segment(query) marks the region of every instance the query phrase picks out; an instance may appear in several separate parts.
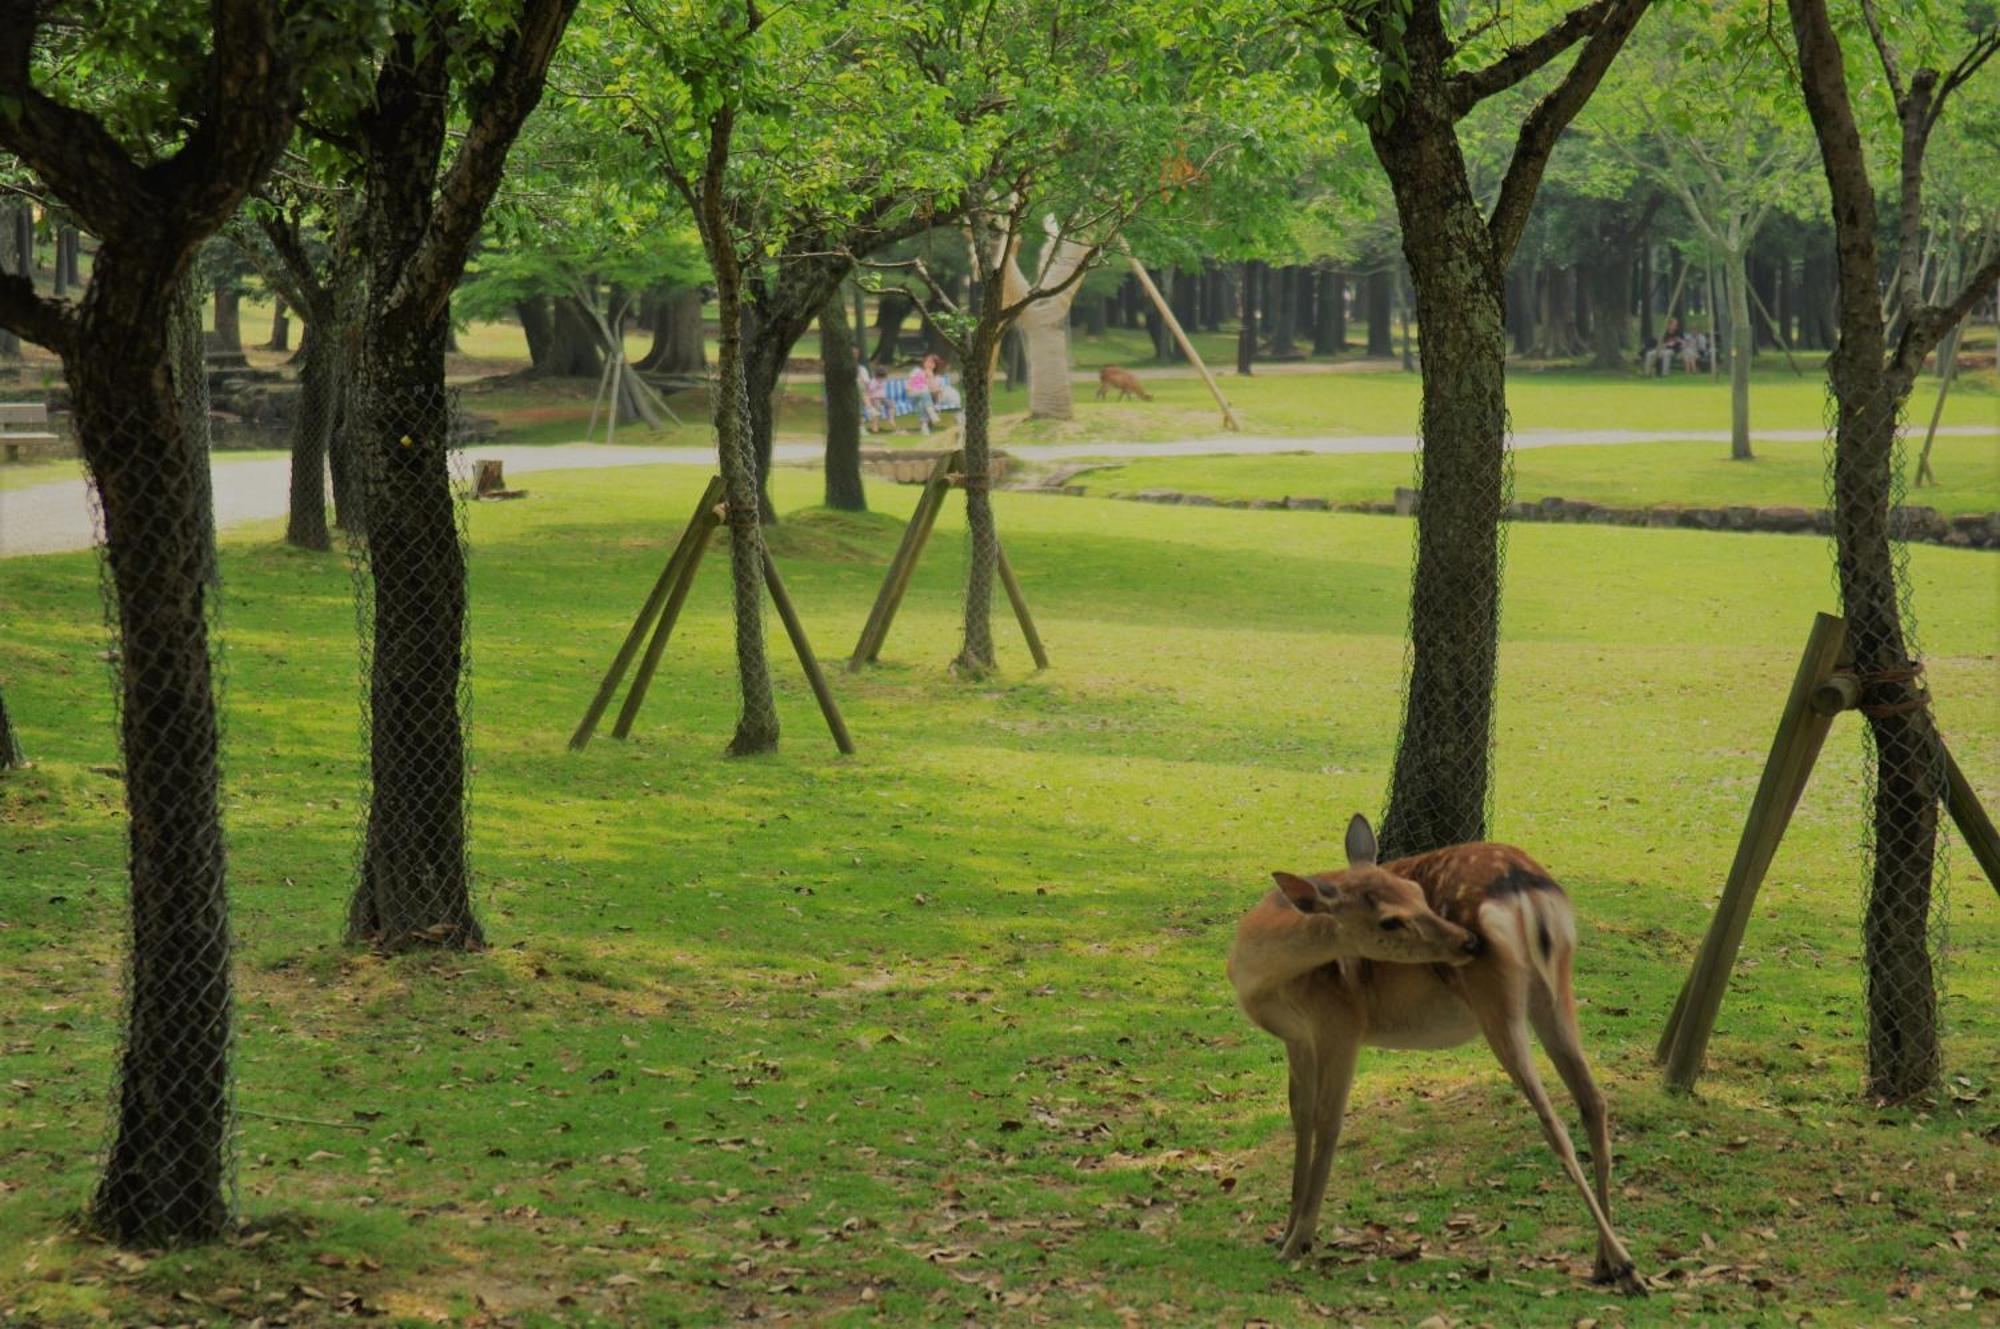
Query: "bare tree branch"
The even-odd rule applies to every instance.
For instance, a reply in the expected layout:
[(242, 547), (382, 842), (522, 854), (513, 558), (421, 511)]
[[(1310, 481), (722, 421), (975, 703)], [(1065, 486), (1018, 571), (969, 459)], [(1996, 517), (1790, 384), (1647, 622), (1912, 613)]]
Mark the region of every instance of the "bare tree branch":
[(1560, 83), (1537, 103), (1523, 124), (1488, 225), (1496, 262), (1504, 269), (1524, 230), (1535, 194), (1556, 141), (1593, 92), (1652, 0), (1613, 0), (1592, 28), (1591, 36)]
[(1861, 12), (1883, 68), (1894, 102), (1900, 107), (1906, 95), (1895, 53), (1885, 35), (1873, 0), (1861, 0)]
[(75, 307), (70, 301), (59, 301), (38, 295), (31, 280), (14, 274), (0, 274), (0, 325), (24, 339), (65, 357), (70, 354), (75, 342), (77, 323)]
[(1596, 0), (1569, 12), (1531, 41), (1511, 47), (1487, 66), (1454, 74), (1448, 79), (1453, 117), (1462, 119), (1477, 103), (1534, 75), (1585, 35), (1595, 32), (1617, 0)]
[(470, 125), (443, 181), (423, 239), (399, 281), (395, 299), (418, 299), (432, 317), (441, 315), (463, 268), (488, 206), (499, 185), (506, 156), (522, 125), (540, 100), (549, 64), (578, 0), (523, 0), (519, 17), (500, 50), (485, 84), (471, 97)]
[(1921, 370), (1925, 359), (1947, 333), (1969, 315), (1973, 306), (2000, 282), (2000, 254), (1996, 254), (1979, 267), (1950, 302), (1940, 305), (1927, 305), (1915, 310), (1906, 321), (1892, 358), (1891, 370), (1907, 379), (1914, 379)]

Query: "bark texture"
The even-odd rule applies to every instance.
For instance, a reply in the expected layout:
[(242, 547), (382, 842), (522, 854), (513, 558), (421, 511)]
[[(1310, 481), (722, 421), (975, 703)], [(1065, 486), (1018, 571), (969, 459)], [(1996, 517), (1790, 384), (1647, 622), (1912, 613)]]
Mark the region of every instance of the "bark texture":
[[(1505, 275), (1557, 137), (1591, 94), (1649, 0), (1604, 0), (1577, 10), (1485, 68), (1447, 73), (1453, 50), (1438, 0), (1416, 0), (1399, 32), (1377, 13), (1369, 40), (1404, 64), (1409, 87), (1369, 128), (1374, 149), (1391, 180), (1418, 314), (1424, 328), (1419, 508), (1404, 719), (1380, 841), (1386, 853), (1402, 855), (1484, 838), (1500, 605), (1500, 518), (1507, 496)], [(1560, 81), (1526, 115), (1490, 215), (1483, 213), (1469, 182), (1455, 123), (1483, 99), (1524, 79), (1580, 39), (1584, 46)], [(1378, 269), (1369, 280), (1371, 350), (1387, 326), (1387, 270)]]
[(476, 948), (484, 941), (471, 904), (466, 845), (464, 730), (461, 710), (466, 602), (465, 567), (448, 467), (450, 406), (443, 382), (451, 297), (521, 124), (540, 99), (547, 68), (577, 0), (523, 0), (512, 28), (496, 41), (486, 79), (466, 98), (472, 108), (447, 169), (443, 164), (454, 60), (445, 10), (431, 10), (393, 33), (361, 130), (363, 194), (361, 239), (371, 269), (353, 405), (357, 451), (367, 495), (368, 551), (374, 610), (370, 672), (372, 794), (360, 877), (348, 911), (348, 939), (390, 949), (424, 946)]
[(1893, 339), (1878, 289), (1882, 229), (1851, 102), (1841, 47), (1822, 0), (1788, 0), (1803, 90), (1832, 198), (1838, 287), (1836, 344), (1828, 365), (1836, 405), (1833, 510), (1840, 587), (1855, 669), (1863, 681), (1862, 711), (1869, 728), (1873, 760), (1872, 865), (1864, 927), (1869, 1089), (1877, 1097), (1901, 1101), (1932, 1091), (1939, 1077), (1937, 998), (1929, 942), (1938, 812), (1944, 789), (1944, 756), (1900, 609), (1900, 589), (1890, 536), (1889, 507), (1894, 490), (1897, 420), (1926, 356), (2000, 277), (2000, 258), (1989, 262), (1944, 304), (1928, 304), (1916, 293), (1923, 155), (1941, 100), (1953, 87), (1933, 70), (1887, 71), (1902, 128), (1900, 201), (1892, 275), (1903, 302)]
[(824, 463), (824, 505), (830, 508), (858, 512), (868, 510), (860, 465), (862, 412), (858, 379), (855, 339), (848, 325), (847, 305), (837, 290), (826, 303), (820, 316), (822, 369), (826, 404), (827, 435)]
[(30, 277), (0, 277), (0, 324), (60, 354), (72, 397), (77, 438), (103, 507), (107, 564), (119, 637), (119, 712), (129, 844), (131, 954), (124, 1044), (111, 1147), (90, 1212), (93, 1225), (118, 1243), (149, 1248), (221, 1236), (229, 1217), (224, 1182), (229, 1121), (230, 947), (217, 770), (217, 723), (208, 628), (214, 573), (205, 418), (187, 409), (195, 390), (173, 348), (194, 252), (235, 210), (249, 186), (267, 170), (291, 132), (297, 70), (287, 57), (275, 7), (246, 0), (216, 0), (198, 125), (168, 164), (143, 168), (95, 117), (50, 98), (29, 75), (38, 19), (34, 6), (14, 6), (0, 20), (1, 145), (21, 160), (101, 241), (92, 281), (77, 306), (40, 299)]

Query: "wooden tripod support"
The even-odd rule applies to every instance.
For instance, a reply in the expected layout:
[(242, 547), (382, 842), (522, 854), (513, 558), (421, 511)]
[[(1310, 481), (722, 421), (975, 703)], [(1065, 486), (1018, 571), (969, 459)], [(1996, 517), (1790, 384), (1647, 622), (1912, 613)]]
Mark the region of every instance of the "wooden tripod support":
[[(849, 672), (859, 671), (864, 664), (875, 663), (950, 488), (962, 479), (963, 451), (954, 451), (939, 458), (932, 469), (849, 662)], [(1002, 547), (996, 542), (997, 570), (1038, 670), (1050, 667), (1048, 658), (1020, 586)]]
[[(714, 533), (727, 519), (723, 479), (718, 475), (710, 480), (676, 546), (629, 631), (568, 745), (574, 751), (586, 747), (649, 629), (654, 629), (612, 731), (615, 738), (627, 739)], [(763, 553), (763, 578), (840, 753), (852, 754), (855, 749), (824, 674), (812, 652), (795, 607), (767, 549)]]
[[(1656, 1048), (1656, 1061), (1665, 1065), (1668, 1088), (1690, 1092), (1702, 1069), (1705, 1052), (1759, 890), (1835, 717), (1859, 704), (1861, 686), (1852, 671), (1842, 667), (1848, 630), (1845, 619), (1822, 613), (1816, 617), (1777, 728), (1715, 916)], [(2000, 838), (1947, 749), (1947, 808), (1991, 881), (2000, 890)]]

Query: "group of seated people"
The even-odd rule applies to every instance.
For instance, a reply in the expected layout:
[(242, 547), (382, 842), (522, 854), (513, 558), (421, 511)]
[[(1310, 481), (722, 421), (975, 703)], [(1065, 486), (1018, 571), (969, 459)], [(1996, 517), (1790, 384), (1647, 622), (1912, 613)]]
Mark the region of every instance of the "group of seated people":
[(933, 425), (939, 422), (941, 413), (961, 409), (960, 394), (943, 370), (941, 359), (934, 354), (928, 354), (907, 375), (892, 378), (885, 368), (871, 367), (856, 350), (856, 377), (861, 397), (864, 422), (869, 432), (894, 432), (898, 417), (916, 413), (922, 434), (928, 435)]
[(1701, 332), (1685, 332), (1678, 317), (1669, 317), (1662, 337), (1656, 342), (1645, 347), (1641, 353), (1641, 367), (1645, 373), (1655, 376), (1667, 376), (1677, 359), (1686, 372), (1693, 373), (1711, 369), (1717, 349), (1709, 334)]

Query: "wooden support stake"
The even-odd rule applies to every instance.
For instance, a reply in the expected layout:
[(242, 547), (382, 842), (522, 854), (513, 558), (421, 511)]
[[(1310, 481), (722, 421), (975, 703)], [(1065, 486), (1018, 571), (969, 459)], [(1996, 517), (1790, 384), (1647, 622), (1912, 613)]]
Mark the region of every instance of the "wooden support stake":
[(571, 750), (581, 750), (586, 746), (655, 617), (678, 579), (678, 569), (694, 539), (703, 514), (712, 510), (721, 497), (723, 481), (716, 476), (710, 480), (693, 518), (683, 532), (674, 550), (627, 635), (569, 743)]
[(613, 730), (613, 737), (622, 740), (628, 737), (665, 647), (692, 586), (713, 532), (720, 523), (715, 506), (711, 506), (696, 514), (692, 527), (694, 539), (664, 606), (658, 626), (636, 673)]
[(1049, 660), (1017, 579), (1005, 555), (1004, 550), (996, 541), (997, 569), (1037, 668), (1046, 670), (1049, 666)]
[(1979, 802), (1972, 787), (1950, 752), (1946, 748), (1947, 808), (1995, 890), (2000, 892), (2000, 833)]
[(1126, 256), (1136, 281), (1150, 298), (1181, 350), (1203, 379), (1220, 409), (1225, 427), (1238, 432), (1241, 427), (1217, 382), (1191, 343), (1169, 305), (1141, 263), (1127, 251)]
[(949, 487), (949, 475), (959, 463), (960, 453), (952, 452), (937, 458), (899, 545), (849, 663), (849, 671), (854, 672), (876, 659), (911, 578), (917, 561), (934, 525)]
[(1814, 710), (1809, 699), (1834, 671), (1845, 646), (1846, 620), (1822, 613), (1816, 616), (1775, 735), (1716, 914), (1656, 1050), (1656, 1059), (1665, 1062), (1668, 1087), (1683, 1092), (1691, 1090), (1702, 1066), (1703, 1057), (1757, 894), (1833, 719)]
[(763, 566), (766, 584), (840, 753), (852, 755), (855, 749), (825, 677), (811, 649), (798, 615), (769, 552), (766, 548), (763, 554)]

